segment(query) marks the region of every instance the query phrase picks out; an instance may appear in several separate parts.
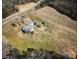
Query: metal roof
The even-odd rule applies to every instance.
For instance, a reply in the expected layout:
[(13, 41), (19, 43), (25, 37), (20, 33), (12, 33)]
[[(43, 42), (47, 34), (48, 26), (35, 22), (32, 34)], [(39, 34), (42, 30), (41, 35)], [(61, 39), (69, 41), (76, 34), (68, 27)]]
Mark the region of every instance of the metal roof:
[(28, 32), (33, 31), (34, 27), (34, 22), (32, 22), (34, 21), (30, 22), (24, 26), (23, 26), (22, 30), (26, 32)]

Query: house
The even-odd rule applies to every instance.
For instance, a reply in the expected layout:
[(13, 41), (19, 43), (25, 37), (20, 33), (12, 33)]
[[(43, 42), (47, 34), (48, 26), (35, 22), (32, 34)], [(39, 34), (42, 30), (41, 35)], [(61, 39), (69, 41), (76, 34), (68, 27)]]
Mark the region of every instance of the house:
[(35, 31), (34, 30), (34, 28), (35, 26), (33, 21), (30, 22), (22, 27), (21, 31), (22, 29), (22, 32), (26, 33)]

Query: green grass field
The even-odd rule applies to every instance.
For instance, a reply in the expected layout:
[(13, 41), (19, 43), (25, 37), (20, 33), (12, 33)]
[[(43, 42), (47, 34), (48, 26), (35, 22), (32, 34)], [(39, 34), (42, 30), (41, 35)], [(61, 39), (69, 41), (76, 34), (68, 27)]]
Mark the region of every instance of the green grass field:
[(23, 25), (23, 24), (15, 26), (15, 27), (10, 24), (13, 22), (6, 23), (8, 24), (3, 25), (3, 33), (2, 31), (3, 35), (7, 38), (8, 41), (9, 39), (9, 43), (13, 46), (11, 47), (16, 48), (20, 50), (21, 51), (26, 50), (28, 48), (33, 48), (38, 49), (42, 48), (50, 50), (53, 50), (57, 52), (71, 45), (69, 45), (69, 41), (71, 44), (71, 42), (72, 41), (68, 40), (72, 38), (75, 39), (75, 33), (71, 32), (68, 31), (63, 29), (48, 22), (36, 16), (30, 16), (30, 18), (35, 20), (36, 21), (41, 23), (43, 21), (46, 23), (44, 24), (43, 28), (44, 26), (43, 30), (37, 29), (35, 29), (34, 34), (28, 33), (22, 33), (21, 28)]

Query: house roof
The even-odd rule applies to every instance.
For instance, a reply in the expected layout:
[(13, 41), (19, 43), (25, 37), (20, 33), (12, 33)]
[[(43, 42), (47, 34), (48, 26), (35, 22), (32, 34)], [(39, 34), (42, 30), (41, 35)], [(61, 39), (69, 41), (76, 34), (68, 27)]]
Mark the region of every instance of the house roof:
[(26, 32), (32, 31), (34, 28), (34, 22), (31, 22), (29, 23), (24, 26), (23, 27), (22, 29)]

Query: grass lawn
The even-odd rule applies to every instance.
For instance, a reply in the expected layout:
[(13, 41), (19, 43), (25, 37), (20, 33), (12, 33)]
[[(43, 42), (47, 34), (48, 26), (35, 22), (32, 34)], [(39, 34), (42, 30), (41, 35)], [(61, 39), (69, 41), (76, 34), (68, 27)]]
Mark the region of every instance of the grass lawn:
[[(66, 49), (69, 45), (69, 47), (72, 46), (71, 43), (72, 41), (73, 45), (75, 45), (74, 41), (75, 41), (76, 35), (76, 33), (72, 32), (71, 32), (60, 27), (50, 23), (47, 21), (37, 16), (33, 16), (32, 15), (28, 16), (32, 19), (34, 19), (36, 21), (41, 23), (43, 20), (45, 23), (43, 27), (45, 28), (43, 30), (37, 29), (34, 31), (34, 34), (28, 33), (22, 33), (21, 29), (23, 25), (22, 24), (20, 25), (15, 26), (15, 27), (10, 24), (13, 22), (8, 22), (7, 24), (3, 25), (3, 30), (2, 34), (7, 38), (8, 41), (9, 39), (9, 43), (13, 46), (11, 47), (16, 48), (20, 50), (21, 51), (26, 50), (28, 48), (33, 48), (38, 49), (45, 48), (43, 49), (53, 50), (57, 52), (61, 51), (65, 48)], [(72, 40), (73, 38), (74, 40)]]

